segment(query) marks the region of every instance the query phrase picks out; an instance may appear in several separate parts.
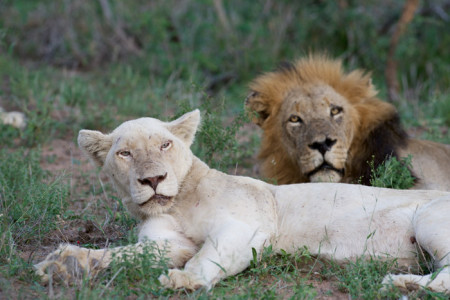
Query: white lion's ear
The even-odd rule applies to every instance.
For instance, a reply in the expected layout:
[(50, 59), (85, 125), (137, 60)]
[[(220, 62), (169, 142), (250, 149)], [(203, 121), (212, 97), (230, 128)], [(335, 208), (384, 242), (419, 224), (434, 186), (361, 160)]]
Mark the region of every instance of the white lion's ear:
[(193, 141), (201, 119), (200, 115), (200, 111), (197, 109), (193, 111), (185, 114), (179, 118), (169, 123), (168, 124), (168, 128), (170, 132), (171, 132), (185, 142), (189, 147)]
[(112, 145), (112, 140), (111, 136), (102, 133), (98, 131), (86, 130), (80, 130), (78, 137), (78, 144), (81, 150), (86, 154), (93, 160), (95, 164), (101, 167), (103, 166), (107, 155)]

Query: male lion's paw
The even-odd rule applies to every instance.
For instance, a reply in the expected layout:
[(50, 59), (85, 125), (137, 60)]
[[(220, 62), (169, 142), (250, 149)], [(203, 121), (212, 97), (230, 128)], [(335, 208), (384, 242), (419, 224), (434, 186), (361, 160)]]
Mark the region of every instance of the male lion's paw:
[(206, 281), (201, 279), (196, 275), (192, 273), (186, 271), (175, 269), (170, 269), (167, 275), (162, 275), (158, 278), (160, 282), (164, 287), (174, 289), (185, 288), (191, 290), (195, 290), (208, 285)]
[(68, 283), (80, 282), (84, 275), (95, 275), (99, 270), (101, 265), (98, 260), (89, 256), (90, 250), (83, 248), (68, 244), (61, 244), (58, 249), (48, 255), (45, 260), (35, 265), (34, 266), (36, 274), (39, 275), (44, 283), (48, 282), (51, 279), (59, 280)]

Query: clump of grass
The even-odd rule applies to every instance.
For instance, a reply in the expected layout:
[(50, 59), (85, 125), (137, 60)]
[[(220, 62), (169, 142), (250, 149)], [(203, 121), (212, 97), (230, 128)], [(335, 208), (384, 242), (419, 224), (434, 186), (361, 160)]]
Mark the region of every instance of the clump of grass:
[(259, 257), (253, 248), (253, 256), (249, 268), (243, 272), (225, 279), (219, 283), (214, 288), (212, 296), (219, 299), (224, 298), (229, 298), (231, 294), (235, 299), (278, 299), (281, 294), (288, 292), (291, 299), (314, 299), (317, 295), (315, 288), (307, 282), (312, 269), (311, 265), (315, 260), (306, 248), (301, 248), (294, 253), (288, 253), (282, 250), (279, 254), (273, 251), (272, 245), (265, 248)]
[(3, 149), (0, 153), (0, 205), (0, 229), (1, 233), (0, 246), (0, 261), (1, 269), (12, 275), (18, 270), (20, 260), (17, 256), (16, 250), (32, 244), (36, 247), (47, 233), (56, 228), (57, 219), (64, 211), (68, 194), (68, 186), (64, 181), (64, 177), (52, 178), (39, 165), (40, 152), (36, 150), (27, 151), (20, 149), (13, 152)]
[(382, 294), (380, 290), (383, 286), (381, 283), (385, 275), (391, 270), (397, 267), (397, 261), (394, 259), (383, 259), (370, 256), (369, 257), (361, 256), (353, 261), (349, 261), (343, 266), (331, 261), (329, 268), (324, 269), (324, 275), (334, 277), (339, 280), (339, 288), (348, 293), (353, 297), (359, 299), (369, 299), (392, 298), (390, 297), (399, 298), (399, 292), (395, 288), (388, 292), (389, 295)]
[(0, 124), (0, 143), (4, 146), (13, 146), (19, 143), (19, 142), (21, 135), (21, 130), (12, 126), (8, 125)]
[[(195, 143), (192, 147), (194, 153), (211, 167), (226, 171), (228, 168), (234, 166), (245, 154), (241, 147), (236, 139), (236, 135), (241, 127), (248, 121), (248, 117), (244, 112), (240, 112), (228, 125), (224, 126), (223, 121), (221, 117), (226, 111), (224, 103), (214, 103), (214, 99), (203, 93), (201, 103), (198, 107), (202, 113), (202, 122), (200, 130), (197, 134)], [(181, 103), (176, 118), (181, 115), (194, 109), (193, 105), (186, 101)]]
[(109, 297), (115, 297), (124, 298), (142, 295), (164, 296), (170, 295), (171, 291), (164, 289), (160, 284), (158, 279), (161, 274), (166, 274), (168, 269), (167, 260), (165, 257), (166, 250), (159, 248), (155, 243), (147, 242), (143, 242), (140, 250), (126, 248), (120, 253), (120, 257), (115, 256), (111, 264), (110, 269), (105, 280), (111, 289), (106, 290), (106, 285), (104, 290)]
[(400, 189), (406, 189), (410, 188), (414, 185), (415, 181), (415, 177), (410, 172), (412, 155), (397, 160), (397, 158), (392, 156), (388, 158), (381, 164), (376, 168), (374, 166), (374, 159), (369, 164), (371, 168), (371, 174), (370, 185), (377, 187)]
[(441, 97), (443, 99), (440, 101), (435, 101), (437, 102), (435, 106), (434, 107), (434, 112), (443, 119), (443, 123), (447, 125), (445, 126), (450, 126), (450, 97), (447, 93)]

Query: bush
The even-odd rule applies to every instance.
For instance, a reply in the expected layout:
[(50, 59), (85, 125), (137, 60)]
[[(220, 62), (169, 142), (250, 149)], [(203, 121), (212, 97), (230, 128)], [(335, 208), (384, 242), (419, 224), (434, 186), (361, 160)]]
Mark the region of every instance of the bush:
[[(192, 147), (193, 151), (197, 156), (208, 164), (212, 168), (216, 168), (225, 171), (230, 167), (233, 167), (245, 154), (236, 138), (236, 135), (241, 127), (249, 120), (244, 111), (240, 113), (225, 127), (221, 116), (224, 115), (225, 107), (223, 103), (218, 104), (214, 104), (213, 99), (207, 95), (203, 94), (199, 108), (202, 113), (202, 120), (200, 129), (196, 136), (196, 141)], [(179, 110), (175, 118), (194, 109), (189, 102), (181, 102)]]
[(374, 166), (374, 159), (369, 163), (371, 167), (371, 174), (370, 185), (378, 187), (400, 189), (407, 189), (412, 187), (415, 182), (415, 178), (413, 177), (409, 168), (411, 168), (411, 160), (412, 158), (410, 154), (408, 157), (401, 158), (399, 162), (395, 157), (391, 157), (387, 158), (384, 162), (375, 169)]

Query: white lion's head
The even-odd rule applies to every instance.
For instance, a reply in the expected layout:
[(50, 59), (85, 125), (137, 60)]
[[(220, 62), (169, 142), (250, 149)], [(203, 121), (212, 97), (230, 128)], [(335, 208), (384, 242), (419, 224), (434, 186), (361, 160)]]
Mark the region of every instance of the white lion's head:
[(174, 198), (178, 193), (180, 186), (192, 165), (193, 157), (190, 147), (194, 139), (195, 133), (200, 122), (200, 110), (195, 110), (171, 122), (165, 122), (152, 118), (142, 118), (125, 122), (118, 127), (110, 134), (104, 134), (98, 131), (86, 130), (80, 130), (78, 138), (78, 143), (82, 151), (86, 153), (112, 180), (129, 211), (134, 215), (142, 219), (168, 211), (174, 203)]

